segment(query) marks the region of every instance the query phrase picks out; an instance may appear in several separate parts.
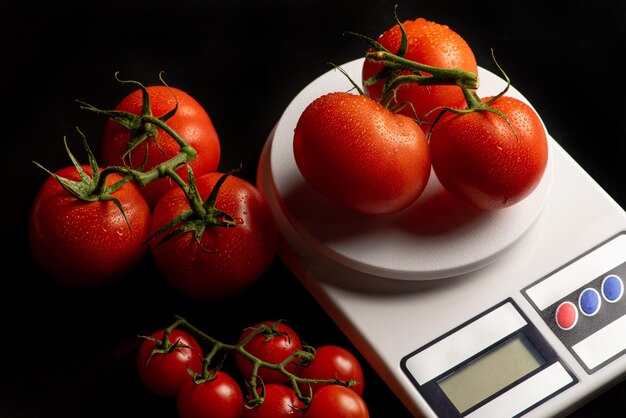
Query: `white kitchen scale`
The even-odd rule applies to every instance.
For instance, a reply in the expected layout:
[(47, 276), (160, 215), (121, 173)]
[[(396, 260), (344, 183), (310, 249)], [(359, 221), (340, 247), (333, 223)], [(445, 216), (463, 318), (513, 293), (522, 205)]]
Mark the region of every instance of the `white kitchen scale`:
[[(410, 207), (396, 214), (368, 218), (340, 207), (313, 190), (300, 175), (293, 156), (293, 132), (300, 114), (313, 99), (332, 91), (349, 91), (352, 87), (347, 77), (335, 68), (313, 81), (293, 99), (269, 136), (259, 162), (257, 184), (271, 206), (282, 237), (280, 257), (341, 328), (377, 372), (416, 417), (549, 417), (566, 415), (626, 377), (626, 298), (623, 294), (626, 277), (626, 212), (550, 137), (548, 168), (539, 186), (528, 198), (510, 208), (489, 212), (478, 211), (461, 204), (445, 192), (432, 174), (424, 194)], [(480, 96), (497, 94), (506, 83), (492, 72), (479, 68)], [(353, 80), (360, 80), (362, 58), (341, 66)], [(529, 102), (512, 86), (507, 94)]]

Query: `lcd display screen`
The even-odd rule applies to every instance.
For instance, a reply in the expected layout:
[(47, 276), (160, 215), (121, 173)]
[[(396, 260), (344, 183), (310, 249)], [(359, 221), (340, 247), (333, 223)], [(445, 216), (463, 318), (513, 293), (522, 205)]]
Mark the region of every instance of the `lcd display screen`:
[(539, 368), (545, 361), (522, 334), (516, 334), (514, 337), (505, 341), (493, 349), (438, 381), (438, 385), (461, 414), (531, 372)]

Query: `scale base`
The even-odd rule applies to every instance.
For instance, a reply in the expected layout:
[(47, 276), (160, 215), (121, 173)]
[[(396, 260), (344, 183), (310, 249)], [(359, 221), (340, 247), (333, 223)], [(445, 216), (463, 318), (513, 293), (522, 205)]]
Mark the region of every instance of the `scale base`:
[[(316, 90), (292, 102), (268, 139), (259, 162), (257, 184), (272, 209), (281, 234), (280, 257), (317, 300), (378, 373), (415, 416), (438, 417), (437, 413), (421, 394), (418, 386), (402, 365), (408, 355), (436, 341), (462, 325), (507, 301), (514, 305), (554, 351), (560, 363), (576, 379), (575, 383), (520, 411), (528, 417), (564, 416), (623, 379), (626, 374), (626, 340), (620, 337), (616, 353), (598, 369), (592, 371), (585, 367), (546, 321), (544, 311), (538, 310), (523, 291), (626, 230), (626, 213), (561, 147), (554, 139), (550, 138), (550, 174), (543, 189), (539, 189), (532, 215), (526, 218), (527, 224), (508, 243), (475, 264), (467, 263), (442, 269), (408, 268), (388, 268), (371, 260), (371, 242), (366, 246), (342, 246), (342, 239), (329, 240), (327, 235), (312, 234), (310, 227), (294, 216), (287, 191), (300, 180), (293, 172), (285, 176), (285, 169), (294, 170), (284, 159), (294, 157), (287, 142), (295, 114), (291, 105), (301, 108), (320, 91)], [(323, 89), (344, 89), (332, 79)], [(481, 241), (497, 238), (487, 234), (477, 237)], [(626, 261), (626, 251), (620, 257), (616, 264)], [(291, 118), (290, 124), (284, 124), (284, 118)]]

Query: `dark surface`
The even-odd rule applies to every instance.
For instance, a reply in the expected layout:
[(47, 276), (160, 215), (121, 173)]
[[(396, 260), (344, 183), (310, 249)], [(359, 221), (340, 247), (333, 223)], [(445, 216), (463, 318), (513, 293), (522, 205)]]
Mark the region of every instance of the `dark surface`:
[[(176, 416), (174, 400), (155, 397), (141, 386), (133, 368), (138, 335), (169, 324), (175, 314), (182, 315), (215, 337), (233, 341), (243, 328), (261, 320), (284, 318), (311, 345), (334, 344), (352, 347), (337, 327), (278, 259), (251, 290), (229, 301), (208, 303), (191, 300), (172, 291), (147, 258), (128, 278), (109, 287), (83, 291), (60, 287), (38, 268), (31, 256), (26, 235), (26, 219), (32, 200), (47, 175), (32, 164), (33, 159), (54, 170), (68, 164), (61, 139), (77, 140), (76, 127), (80, 127), (96, 150), (103, 120), (78, 108), (77, 98), (107, 109), (130, 91), (115, 81), (113, 73), (148, 84), (158, 83), (157, 75), (162, 69), (169, 84), (190, 92), (209, 111), (222, 141), (221, 171), (243, 164), (242, 176), (253, 182), (260, 150), (270, 131), (291, 99), (314, 78), (329, 70), (329, 62), (342, 63), (363, 56), (365, 44), (342, 33), (352, 31), (375, 37), (393, 24), (393, 1), (371, 0), (352, 3), (334, 1), (223, 1), (135, 2), (129, 1), (85, 2), (79, 5), (27, 2), (3, 7), (2, 46), (3, 157), (2, 252), (4, 270), (0, 292), (2, 319), (0, 351), (0, 416), (6, 418), (138, 416), (155, 418)], [(489, 56), (491, 47), (515, 85), (538, 110), (552, 136), (625, 208), (624, 168), (626, 129), (623, 124), (625, 80), (620, 72), (626, 38), (626, 5), (616, 2), (562, 2), (563, 7), (543, 8), (541, 2), (438, 2), (399, 1), (398, 13), (402, 20), (422, 16), (451, 26), (471, 44), (481, 66), (496, 71)], [(370, 368), (366, 369), (365, 398), (372, 416), (401, 418), (411, 416)], [(626, 384), (620, 384), (572, 416), (607, 416), (626, 397)]]

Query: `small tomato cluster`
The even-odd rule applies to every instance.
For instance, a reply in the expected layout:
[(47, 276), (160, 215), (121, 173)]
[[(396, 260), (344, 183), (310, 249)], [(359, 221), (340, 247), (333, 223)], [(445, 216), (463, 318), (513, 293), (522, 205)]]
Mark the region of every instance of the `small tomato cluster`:
[[(355, 418), (369, 418), (369, 412), (362, 398), (364, 383), (363, 371), (358, 360), (350, 351), (335, 345), (326, 345), (315, 348), (303, 345), (298, 333), (283, 322), (264, 321), (244, 330), (235, 344), (225, 344), (207, 335), (180, 317), (173, 325), (144, 337), (137, 354), (136, 365), (140, 379), (146, 387), (157, 395), (175, 398), (180, 418), (204, 417), (235, 418), (326, 418), (330, 416), (349, 416)], [(235, 353), (235, 370), (229, 371), (214, 365), (215, 356), (220, 352)]]

